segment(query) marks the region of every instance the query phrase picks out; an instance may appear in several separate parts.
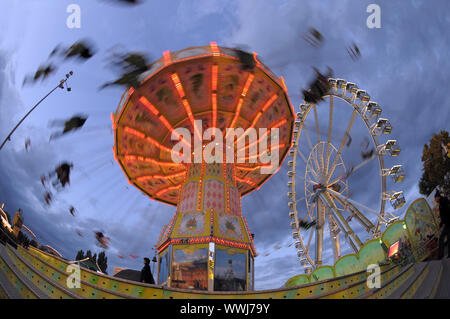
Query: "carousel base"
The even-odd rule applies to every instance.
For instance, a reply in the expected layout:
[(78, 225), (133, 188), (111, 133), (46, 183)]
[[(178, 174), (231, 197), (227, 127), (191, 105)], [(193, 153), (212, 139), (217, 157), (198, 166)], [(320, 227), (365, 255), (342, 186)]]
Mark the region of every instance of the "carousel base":
[(402, 267), (398, 265), (384, 266), (381, 271), (381, 287), (369, 289), (367, 283), (368, 273), (364, 271), (344, 276), (295, 287), (247, 292), (207, 292), (163, 287), (155, 285), (143, 284), (112, 277), (81, 268), (79, 288), (68, 288), (67, 284), (70, 280), (71, 273), (67, 271), (68, 263), (64, 260), (31, 247), (27, 249), (20, 247), (15, 248), (8, 245), (0, 245), (0, 298), (19, 299), (190, 299), (210, 298), (217, 299), (223, 298), (230, 299), (252, 298), (257, 299), (295, 299), (314, 298), (337, 299), (370, 298), (450, 298), (450, 259), (437, 260), (406, 265)]

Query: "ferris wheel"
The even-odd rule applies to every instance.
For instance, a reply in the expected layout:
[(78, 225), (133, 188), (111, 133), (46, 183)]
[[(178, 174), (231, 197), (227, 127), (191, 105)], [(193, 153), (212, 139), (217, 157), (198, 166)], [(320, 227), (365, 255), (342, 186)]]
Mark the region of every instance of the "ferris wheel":
[[(387, 176), (391, 177), (394, 184), (404, 180), (405, 174), (401, 165), (394, 165), (390, 168), (385, 168), (385, 158), (398, 156), (401, 150), (397, 141), (389, 138), (384, 142), (380, 141), (383, 135), (391, 133), (392, 127), (388, 119), (380, 117), (382, 109), (376, 102), (371, 101), (367, 92), (358, 88), (356, 84), (342, 79), (329, 78), (330, 89), (317, 104), (304, 102), (299, 107), (294, 126), (293, 144), (289, 154), (291, 158), (288, 162), (289, 214), (291, 221), (292, 234), (299, 259), (307, 274), (322, 264), (329, 246), (333, 252), (334, 261), (340, 258), (344, 250), (358, 252), (364, 242), (359, 238), (364, 234), (367, 239), (380, 237), (383, 228), (399, 218), (393, 213), (387, 212), (386, 202), (389, 201), (394, 211), (405, 204), (404, 192), (387, 190)], [(361, 176), (368, 167), (379, 172), (379, 179), (366, 181), (370, 186), (370, 192), (379, 192), (379, 208), (372, 208), (374, 203), (367, 204), (351, 199), (358, 190), (352, 188), (350, 178), (357, 172)], [(350, 167), (343, 151), (351, 145), (352, 138), (351, 131), (357, 117), (361, 131), (365, 134), (361, 155), (361, 162)], [(339, 117), (337, 128), (333, 128), (333, 114)], [(349, 120), (343, 117), (344, 108), (351, 116)], [(364, 134), (358, 133), (353, 139), (359, 138)], [(326, 130), (319, 124), (325, 122)], [(328, 116), (323, 116), (324, 112), (328, 112)], [(373, 198), (378, 198), (376, 193)]]

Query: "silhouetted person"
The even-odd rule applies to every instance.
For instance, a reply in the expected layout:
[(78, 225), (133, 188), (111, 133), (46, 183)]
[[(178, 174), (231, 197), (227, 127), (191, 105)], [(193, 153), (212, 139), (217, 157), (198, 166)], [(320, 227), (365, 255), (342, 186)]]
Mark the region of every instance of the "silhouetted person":
[(241, 64), (241, 69), (244, 70), (253, 70), (256, 65), (255, 59), (253, 55), (253, 54), (247, 52), (239, 49), (235, 49), (237, 54), (238, 54), (238, 57)]
[(114, 81), (106, 83), (99, 88), (102, 89), (109, 86), (116, 85), (130, 87), (140, 87), (140, 75), (145, 72), (149, 70), (149, 66), (148, 60), (146, 56), (140, 53), (132, 52), (127, 54), (115, 56), (115, 60), (112, 64), (114, 68), (118, 67), (122, 69), (120, 73), (120, 77)]
[(327, 79), (332, 76), (333, 71), (329, 67), (326, 75), (322, 74), (317, 68), (313, 68), (316, 75), (315, 79), (309, 86), (309, 90), (303, 90), (304, 100), (307, 103), (313, 103), (315, 104), (323, 99), (323, 96), (326, 95), (330, 88), (330, 85)]
[(310, 28), (308, 32), (309, 33), (307, 33), (303, 35), (303, 39), (307, 42), (312, 46), (314, 47), (318, 47), (322, 44), (323, 40), (324, 39), (322, 34), (316, 29), (314, 28)]
[(59, 182), (63, 188), (66, 184), (70, 184), (70, 171), (73, 167), (73, 164), (71, 163), (64, 162), (54, 170), (56, 171), (52, 173), (49, 175), (57, 174), (57, 182), (56, 180), (53, 184), (54, 186)]
[(76, 42), (70, 47), (65, 51), (65, 57), (66, 59), (76, 57), (83, 60), (87, 60), (91, 58), (95, 53), (90, 44), (85, 41), (79, 41), (81, 42)]
[(144, 266), (141, 271), (140, 283), (141, 282), (151, 284), (155, 284), (154, 279), (151, 272), (149, 264), (150, 264), (150, 259), (146, 257), (144, 259)]
[(95, 234), (95, 236), (98, 242), (98, 245), (105, 249), (108, 249), (109, 239), (109, 237), (105, 237), (103, 233), (101, 232), (94, 232)]
[(50, 75), (56, 71), (56, 67), (50, 64), (42, 66), (40, 66), (33, 76), (26, 76), (23, 82), (23, 85), (28, 84), (26, 83), (31, 82), (35, 83), (37, 80), (41, 79), (42, 81), (44, 80)]
[(27, 152), (28, 152), (31, 146), (31, 142), (30, 138), (27, 138), (25, 142), (25, 148)]
[(445, 238), (447, 241), (447, 258), (450, 258), (450, 204), (448, 199), (440, 194), (438, 191), (436, 191), (435, 200), (438, 206), (441, 220), (440, 225), (441, 229), (441, 233), (439, 239), (439, 259), (442, 259), (444, 256), (444, 250)]
[(48, 206), (49, 204), (50, 206), (50, 204), (52, 200), (52, 196), (50, 192), (46, 192), (44, 195), (44, 198)]
[(50, 137), (50, 140), (52, 140), (70, 132), (80, 129), (85, 123), (88, 117), (76, 115), (71, 118), (61, 123), (61, 121), (55, 121), (50, 125), (55, 126), (60, 126), (58, 125), (64, 126), (63, 130), (62, 131), (53, 133)]

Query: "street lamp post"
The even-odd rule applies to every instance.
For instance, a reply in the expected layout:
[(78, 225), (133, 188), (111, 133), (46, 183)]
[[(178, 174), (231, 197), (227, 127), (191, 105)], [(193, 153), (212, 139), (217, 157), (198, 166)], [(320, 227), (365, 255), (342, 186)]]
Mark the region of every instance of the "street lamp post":
[[(64, 89), (63, 88), (69, 78), (69, 77), (73, 75), (73, 71), (70, 71), (67, 75), (66, 73), (66, 78), (61, 80), (59, 84), (54, 88), (46, 95), (25, 114), (25, 115), (17, 124), (11, 131), (5, 139), (0, 146), (0, 151), (9, 139), (10, 141), (10, 137), (30, 113), (42, 102), (58, 88)], [(71, 88), (66, 86), (67, 91), (71, 91)]]

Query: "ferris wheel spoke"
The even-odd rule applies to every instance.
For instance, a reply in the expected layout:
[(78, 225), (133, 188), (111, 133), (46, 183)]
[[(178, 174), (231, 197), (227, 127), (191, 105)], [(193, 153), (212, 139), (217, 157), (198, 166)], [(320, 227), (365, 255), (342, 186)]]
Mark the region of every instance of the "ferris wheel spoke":
[(315, 103), (313, 107), (314, 111), (315, 125), (316, 131), (318, 142), (319, 143), (321, 142), (320, 135), (320, 131), (318, 117), (316, 104)]
[(320, 171), (322, 175), (325, 173), (325, 169), (324, 164), (325, 166), (324, 159), (324, 148), (323, 144), (325, 143), (320, 143), (318, 146), (319, 150), (320, 166)]
[(303, 201), (305, 198), (306, 197), (301, 197), (303, 198), (299, 198), (297, 199), (296, 197), (295, 201), (296, 203), (299, 202)]
[(319, 197), (324, 204), (329, 208), (329, 212), (340, 229), (344, 234), (355, 253), (358, 252), (362, 244), (361, 240), (358, 237), (353, 231), (337, 208), (333, 199), (326, 192), (319, 195)]
[(312, 240), (314, 233), (313, 228), (310, 232), (307, 245), (306, 247), (306, 251), (309, 252), (309, 248), (312, 241)]
[(320, 167), (317, 157), (317, 149), (315, 148), (311, 154), (312, 155), (310, 155), (313, 161), (311, 162), (315, 164), (315, 172), (319, 172), (320, 174)]
[(353, 205), (346, 200), (342, 199), (330, 192), (330, 195), (344, 206), (345, 210), (349, 212), (352, 217), (355, 217), (359, 224), (369, 233), (374, 229), (375, 225), (363, 214)]
[[(317, 136), (318, 144), (318, 150), (316, 150), (316, 161), (317, 169), (319, 172), (323, 172), (324, 161), (323, 154), (323, 150), (321, 142), (320, 133), (320, 128), (318, 118), (317, 110), (317, 106), (315, 103), (313, 107), (314, 111), (315, 127)], [(317, 160), (317, 156), (319, 157), (320, 163)]]
[(326, 215), (328, 223), (328, 226), (330, 230), (330, 235), (334, 258), (335, 263), (338, 259), (341, 253), (340, 252), (340, 247), (339, 234), (336, 230), (338, 227), (334, 221), (330, 213), (329, 214), (329, 209), (327, 209), (327, 213)]
[(379, 217), (382, 217), (380, 213), (375, 210), (368, 207), (363, 204), (358, 202), (343, 195), (330, 189), (328, 191), (341, 198), (344, 199), (355, 206), (357, 206), (365, 210), (365, 211), (370, 213)]
[(312, 144), (308, 131), (308, 129), (306, 129), (304, 130), (305, 134), (308, 144), (308, 145), (310, 149), (310, 152), (313, 148)]
[(307, 163), (307, 160), (303, 153), (302, 152), (298, 146), (297, 148), (297, 152), (300, 156), (304, 162), (306, 166)]
[(318, 182), (315, 181), (311, 179), (311, 177), (309, 175), (309, 173), (306, 177), (305, 183), (306, 182), (309, 184), (318, 185)]
[(348, 187), (346, 183), (342, 181), (342, 177), (339, 176), (339, 177), (328, 183), (327, 187), (329, 188), (335, 184), (339, 183), (340, 182), (344, 184), (345, 186), (344, 190), (342, 190), (342, 194)]
[(311, 183), (317, 184), (316, 182), (312, 180), (309, 176), (310, 174), (309, 175), (310, 171), (314, 176), (315, 178), (319, 178), (318, 177), (317, 171), (316, 173), (312, 167), (309, 167), (306, 171), (305, 177), (305, 181), (307, 181)]
[(352, 173), (370, 163), (376, 156), (373, 156), (368, 159), (362, 162), (353, 168)]
[(318, 202), (317, 201), (316, 210), (316, 233), (315, 254), (315, 264), (319, 266), (322, 264), (323, 243), (324, 233), (324, 229), (322, 221), (323, 220), (322, 216), (322, 208), (323, 206), (318, 204)]
[(327, 184), (331, 177), (336, 167), (337, 163), (338, 160), (341, 155), (342, 151), (348, 137), (349, 135), (350, 137), (350, 132), (354, 122), (357, 112), (356, 107), (353, 111), (351, 119), (346, 131), (345, 135), (341, 142), (339, 149), (336, 155), (333, 160), (333, 163), (330, 170), (329, 171), (327, 179)]
[(330, 96), (330, 107), (329, 116), (328, 135), (327, 144), (326, 157), (326, 161), (325, 166), (326, 170), (325, 174), (328, 174), (329, 162), (331, 153), (330, 155), (331, 136), (332, 134), (333, 114), (333, 98), (334, 98), (331, 94)]
[[(311, 172), (317, 180), (318, 176), (318, 174), (314, 169), (312, 166), (307, 166), (307, 168), (305, 172), (305, 176), (308, 176), (308, 172), (309, 173)], [(312, 182), (313, 182), (310, 178), (309, 180)]]

